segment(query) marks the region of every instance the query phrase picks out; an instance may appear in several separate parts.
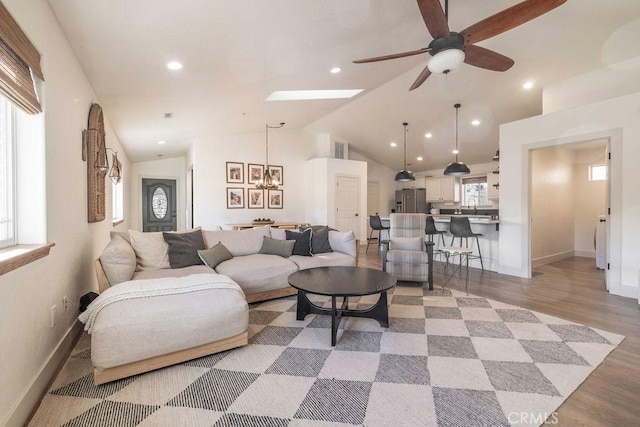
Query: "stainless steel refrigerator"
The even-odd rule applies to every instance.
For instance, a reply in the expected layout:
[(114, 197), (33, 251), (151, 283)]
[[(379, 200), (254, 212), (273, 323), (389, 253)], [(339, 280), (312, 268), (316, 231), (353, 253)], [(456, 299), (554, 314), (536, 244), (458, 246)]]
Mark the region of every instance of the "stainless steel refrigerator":
[(426, 193), (426, 189), (405, 189), (401, 190), (396, 190), (396, 204), (395, 211), (398, 213), (427, 213)]

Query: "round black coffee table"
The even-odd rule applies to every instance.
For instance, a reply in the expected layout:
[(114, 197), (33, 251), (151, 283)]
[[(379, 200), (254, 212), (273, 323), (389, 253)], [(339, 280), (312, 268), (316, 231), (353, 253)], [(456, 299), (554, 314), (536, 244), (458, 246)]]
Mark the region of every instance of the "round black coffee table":
[[(388, 326), (387, 291), (396, 285), (396, 278), (385, 272), (368, 268), (339, 266), (313, 268), (299, 271), (292, 274), (288, 277), (289, 284), (298, 290), (297, 307), (297, 320), (303, 320), (309, 314), (318, 314), (331, 315), (331, 345), (335, 347), (338, 325), (341, 317), (358, 317), (375, 319), (383, 328)], [(348, 297), (363, 296), (374, 294), (381, 294), (377, 303), (368, 309), (362, 310), (353, 310), (348, 308)], [(307, 297), (306, 293), (313, 294), (331, 296), (331, 309), (315, 305)], [(335, 300), (340, 297), (344, 299), (339, 307)]]

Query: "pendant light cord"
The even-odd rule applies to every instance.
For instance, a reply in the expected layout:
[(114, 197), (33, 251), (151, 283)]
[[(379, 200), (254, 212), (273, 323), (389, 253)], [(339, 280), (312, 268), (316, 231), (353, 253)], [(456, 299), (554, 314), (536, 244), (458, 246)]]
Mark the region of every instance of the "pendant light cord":
[(268, 133), (269, 129), (275, 129), (282, 128), (285, 124), (286, 123), (282, 122), (277, 126), (270, 126), (267, 124), (265, 124), (266, 142), (266, 154), (265, 159), (266, 157), (266, 163), (265, 167), (268, 167)]
[(404, 165), (403, 170), (407, 171), (406, 152), (406, 141), (407, 129), (408, 123), (404, 122), (406, 123), (403, 123), (404, 131)]
[(455, 146), (456, 152), (455, 154), (456, 158), (456, 162), (458, 162), (458, 155), (459, 151), (458, 146), (458, 117), (459, 109), (461, 105), (459, 104), (455, 104), (454, 107), (456, 110), (456, 127), (455, 138), (456, 148)]

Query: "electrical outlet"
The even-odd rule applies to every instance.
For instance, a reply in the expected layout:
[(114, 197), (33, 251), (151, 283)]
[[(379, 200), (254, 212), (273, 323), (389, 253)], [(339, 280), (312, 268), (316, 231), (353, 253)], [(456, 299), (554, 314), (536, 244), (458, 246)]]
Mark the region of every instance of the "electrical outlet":
[(56, 314), (57, 306), (55, 305), (51, 307), (51, 328), (55, 327), (56, 325)]
[(69, 307), (68, 299), (67, 296), (64, 296), (63, 299), (63, 311), (66, 313)]

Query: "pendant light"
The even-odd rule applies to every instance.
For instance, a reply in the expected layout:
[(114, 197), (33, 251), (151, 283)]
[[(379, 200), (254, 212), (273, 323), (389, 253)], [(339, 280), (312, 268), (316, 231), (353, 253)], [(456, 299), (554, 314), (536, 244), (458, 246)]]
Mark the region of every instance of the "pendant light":
[(403, 125), (404, 129), (404, 167), (401, 171), (397, 173), (395, 177), (395, 181), (403, 182), (410, 181), (415, 181), (415, 177), (413, 173), (407, 170), (406, 153), (406, 147), (407, 129), (408, 123), (404, 121)]
[(275, 129), (282, 128), (286, 123), (282, 122), (277, 126), (270, 126), (267, 124), (265, 124), (265, 133), (266, 137), (265, 142), (265, 150), (266, 154), (265, 159), (266, 160), (264, 173), (263, 178), (257, 181), (256, 186), (257, 189), (263, 189), (274, 190), (278, 189), (279, 183), (277, 179), (272, 178), (269, 171), (268, 150), (268, 135), (269, 129)]
[(463, 162), (458, 161), (458, 152), (459, 154), (458, 145), (458, 114), (461, 104), (455, 104), (454, 106), (456, 113), (455, 140), (456, 144), (454, 154), (455, 152), (455, 162), (450, 163), (444, 170), (444, 175), (457, 176), (466, 175), (470, 174), (470, 170), (468, 166)]

